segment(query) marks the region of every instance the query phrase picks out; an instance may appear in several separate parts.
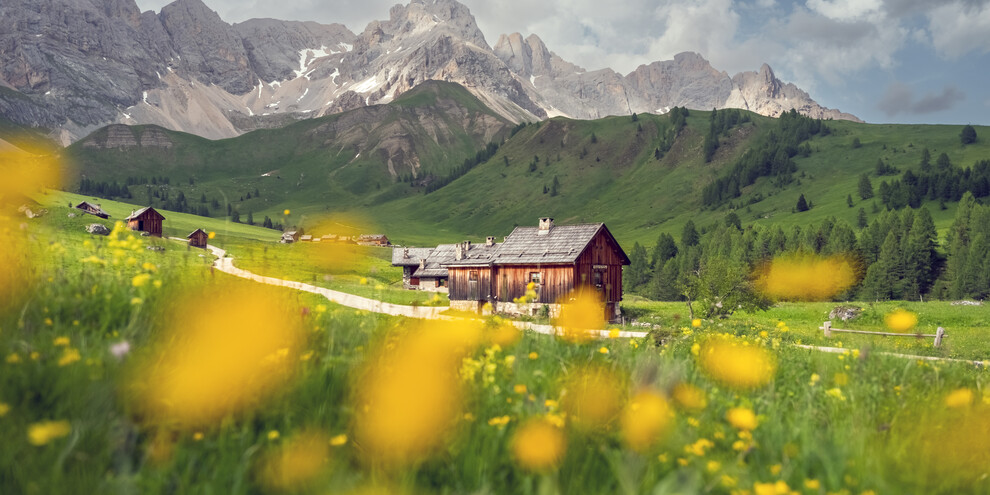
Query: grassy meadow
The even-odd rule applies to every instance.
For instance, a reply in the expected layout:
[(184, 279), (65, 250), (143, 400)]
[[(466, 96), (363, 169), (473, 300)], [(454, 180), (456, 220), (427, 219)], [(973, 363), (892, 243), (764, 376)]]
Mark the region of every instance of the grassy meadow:
[[(82, 228), (95, 217), (68, 217), (67, 203), (80, 197), (52, 192), (38, 198), (50, 211), (44, 218), (26, 219), (6, 210), (1, 218), (0, 345), (0, 493), (48, 494), (67, 493), (559, 494), (640, 493), (813, 494), (990, 493), (990, 392), (986, 368), (971, 364), (894, 358), (872, 350), (976, 359), (989, 356), (985, 337), (989, 324), (985, 308), (933, 303), (860, 304), (864, 315), (840, 328), (881, 329), (884, 315), (901, 306), (917, 314), (921, 331), (940, 325), (950, 329), (945, 348), (935, 351), (926, 340), (840, 336), (825, 342), (818, 328), (834, 303), (793, 303), (717, 321), (691, 321), (685, 305), (630, 300), (624, 305), (628, 314), (658, 328), (644, 339), (568, 339), (518, 332), (499, 321), (417, 322), (342, 308), (312, 295), (239, 281), (210, 268), (211, 256), (174, 240), (145, 238), (118, 228), (110, 237), (87, 235)], [(213, 231), (241, 267), (400, 302), (397, 273), (381, 250), (365, 249), (324, 259), (315, 245), (278, 246), (274, 231), (167, 213), (166, 234), (183, 235), (198, 227)], [(797, 342), (845, 347), (848, 353), (828, 354), (793, 347)], [(131, 206), (100, 201), (116, 220), (126, 216)]]

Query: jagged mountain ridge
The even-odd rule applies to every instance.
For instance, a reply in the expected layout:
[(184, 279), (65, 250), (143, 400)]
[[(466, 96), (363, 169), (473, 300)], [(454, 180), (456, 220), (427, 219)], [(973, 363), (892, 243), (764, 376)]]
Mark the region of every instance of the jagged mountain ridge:
[(467, 7), (454, 0), (417, 0), (391, 8), (388, 20), (372, 22), (358, 35), (341, 25), (257, 19), (230, 25), (200, 0), (178, 0), (156, 12), (140, 12), (133, 0), (9, 0), (0, 5), (2, 17), (11, 21), (0, 28), (0, 113), (18, 123), (55, 129), (62, 143), (69, 143), (108, 123), (154, 124), (211, 138), (231, 137), (256, 128), (281, 126), (298, 119), (320, 116), (389, 101), (425, 80), (459, 82), (500, 114), (516, 122), (562, 115), (579, 119), (633, 113), (663, 113), (674, 105), (702, 109), (736, 107), (774, 116), (793, 107), (812, 117), (859, 120), (853, 116), (821, 107), (799, 88), (779, 81), (768, 66), (732, 77), (716, 70), (700, 55), (684, 52), (671, 61), (653, 62), (623, 76), (609, 69), (588, 72), (551, 52), (538, 36), (504, 35), (490, 48)]

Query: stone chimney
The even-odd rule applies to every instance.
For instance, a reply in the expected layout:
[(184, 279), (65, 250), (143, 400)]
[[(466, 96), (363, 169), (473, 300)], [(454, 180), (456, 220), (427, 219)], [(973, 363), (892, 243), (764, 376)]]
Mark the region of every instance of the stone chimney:
[(409, 249), (407, 248), (403, 248), (403, 259), (409, 258)]
[(552, 229), (554, 225), (553, 218), (547, 217), (542, 217), (539, 221), (539, 226), (538, 235), (547, 235)]
[(461, 243), (459, 243), (455, 245), (455, 255), (454, 259), (458, 261), (463, 259), (464, 255), (464, 245)]
[(421, 257), (419, 267), (421, 269), (425, 269), (425, 259), (422, 259)]
[(493, 236), (488, 236), (486, 239), (486, 246), (490, 247), (495, 245), (495, 237)]

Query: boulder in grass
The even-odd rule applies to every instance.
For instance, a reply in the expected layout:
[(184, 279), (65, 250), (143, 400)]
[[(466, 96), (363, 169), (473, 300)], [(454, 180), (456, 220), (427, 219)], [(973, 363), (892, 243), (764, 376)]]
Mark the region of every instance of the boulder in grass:
[(861, 307), (855, 306), (836, 306), (829, 314), (829, 320), (833, 321), (838, 320), (847, 321), (855, 318), (861, 314), (863, 310)]
[(94, 223), (95, 224), (90, 224), (86, 227), (86, 231), (91, 234), (97, 235), (108, 236), (111, 232), (109, 228), (102, 224)]

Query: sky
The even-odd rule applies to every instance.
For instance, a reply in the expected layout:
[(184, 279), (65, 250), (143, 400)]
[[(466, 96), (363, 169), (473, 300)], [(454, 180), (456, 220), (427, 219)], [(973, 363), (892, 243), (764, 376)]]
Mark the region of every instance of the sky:
[[(771, 66), (779, 79), (796, 84), (820, 104), (847, 112), (873, 123), (990, 124), (990, 9), (989, 0), (542, 0), (461, 0), (471, 11), (490, 46), (504, 33), (538, 34), (550, 50), (569, 61), (590, 70), (610, 67), (624, 75), (642, 64), (669, 59), (683, 51), (699, 52), (717, 69), (730, 73), (758, 70), (764, 62)], [(203, 0), (227, 22), (238, 22), (256, 17), (341, 23), (358, 34), (373, 19), (386, 19), (395, 0)], [(170, 0), (136, 0), (141, 10), (158, 10)]]

